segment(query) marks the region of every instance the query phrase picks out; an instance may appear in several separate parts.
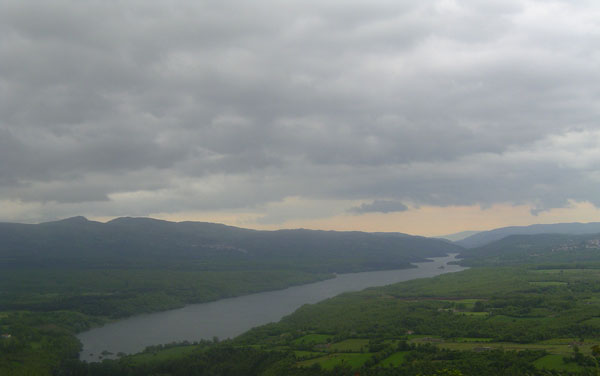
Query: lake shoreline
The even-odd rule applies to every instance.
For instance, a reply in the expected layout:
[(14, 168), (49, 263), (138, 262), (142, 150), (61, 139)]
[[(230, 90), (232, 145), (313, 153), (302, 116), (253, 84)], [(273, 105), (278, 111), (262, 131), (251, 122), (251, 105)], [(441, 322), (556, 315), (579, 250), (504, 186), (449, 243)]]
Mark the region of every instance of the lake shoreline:
[[(425, 278), (454, 271), (465, 270), (460, 266), (447, 264), (456, 260), (457, 252), (443, 257), (430, 258), (426, 261), (412, 264), (412, 268), (346, 273), (334, 275), (330, 278), (284, 288), (219, 299), (209, 302), (195, 303), (164, 311), (140, 314), (108, 322), (101, 326), (76, 334), (84, 348), (80, 353), (80, 359), (86, 361), (100, 361), (99, 356), (104, 350), (113, 354), (138, 352), (149, 346), (186, 340), (191, 342), (216, 336), (220, 338), (231, 338), (259, 325), (278, 320), (285, 315), (291, 313), (301, 305), (313, 303), (336, 295), (343, 292), (360, 290), (364, 288), (399, 282), (410, 279)], [(125, 333), (129, 334), (121, 341), (117, 340)], [(180, 325), (187, 325), (186, 330), (181, 330)], [(239, 312), (242, 317), (235, 316), (235, 312)], [(211, 325), (223, 330), (214, 330)], [(235, 329), (229, 329), (233, 322)], [(282, 302), (277, 306), (278, 301)]]
[[(167, 308), (135, 313), (131, 315), (116, 318), (102, 317), (96, 317), (104, 321), (97, 325), (93, 325), (81, 331), (74, 332), (76, 336), (87, 331), (98, 328), (117, 322), (142, 315), (161, 313), (170, 310), (183, 308), (190, 305), (211, 303), (223, 300), (267, 292), (284, 290), (293, 287), (307, 285), (333, 279), (340, 275), (371, 272), (402, 270), (413, 269), (417, 268), (416, 263), (422, 263), (431, 262), (433, 257), (409, 263), (405, 268), (382, 268), (362, 270), (353, 272), (341, 273), (333, 272), (328, 274), (322, 273), (324, 275), (328, 276), (324, 278), (317, 278), (299, 283), (290, 283), (284, 287), (270, 288), (255, 291), (248, 293), (225, 295), (217, 298), (179, 304), (174, 305)], [(316, 275), (321, 273), (315, 273)]]

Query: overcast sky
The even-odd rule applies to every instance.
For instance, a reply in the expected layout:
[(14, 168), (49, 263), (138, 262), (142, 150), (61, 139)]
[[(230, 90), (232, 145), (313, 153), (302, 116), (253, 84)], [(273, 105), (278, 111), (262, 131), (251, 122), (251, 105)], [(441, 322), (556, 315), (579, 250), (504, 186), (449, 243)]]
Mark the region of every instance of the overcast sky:
[(423, 1), (278, 1), (40, 1), (0, 1), (0, 221), (36, 222), (78, 215), (104, 220), (119, 216), (151, 216), (175, 220), (205, 220), (257, 228), (297, 227), (397, 231), (430, 235), (516, 224), (570, 221), (600, 221), (600, 54), (600, 3), (593, 1), (523, 1), (519, 0)]

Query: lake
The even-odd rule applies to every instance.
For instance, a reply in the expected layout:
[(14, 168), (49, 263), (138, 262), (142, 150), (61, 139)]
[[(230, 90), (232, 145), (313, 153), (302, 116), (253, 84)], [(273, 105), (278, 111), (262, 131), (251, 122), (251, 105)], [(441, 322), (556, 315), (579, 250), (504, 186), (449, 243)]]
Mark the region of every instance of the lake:
[(304, 304), (318, 302), (344, 292), (361, 290), (368, 287), (381, 286), (412, 279), (430, 277), (450, 272), (460, 271), (467, 268), (447, 263), (456, 260), (456, 253), (445, 257), (431, 258), (431, 262), (416, 263), (417, 268), (356, 273), (340, 274), (333, 279), (292, 287), (286, 289), (259, 293), (205, 303), (189, 305), (183, 308), (149, 314), (138, 315), (81, 333), (77, 336), (83, 344), (83, 350), (80, 354), (80, 359), (89, 362), (98, 361), (104, 349), (114, 354), (121, 352), (129, 354), (142, 351), (147, 346), (187, 340), (191, 342), (216, 337), (222, 339), (235, 337), (254, 327), (271, 322), (279, 321), (282, 317), (291, 313)]

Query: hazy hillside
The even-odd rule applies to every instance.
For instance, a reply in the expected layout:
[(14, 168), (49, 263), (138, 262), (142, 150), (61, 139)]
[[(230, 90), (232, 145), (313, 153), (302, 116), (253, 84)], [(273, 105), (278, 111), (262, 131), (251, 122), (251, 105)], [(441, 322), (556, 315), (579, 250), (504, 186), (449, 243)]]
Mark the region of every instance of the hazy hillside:
[(479, 231), (464, 231), (460, 232), (446, 235), (436, 236), (436, 238), (444, 239), (447, 240), (455, 242), (462, 240), (475, 234), (479, 233)]
[(476, 248), (467, 249), (460, 254), (464, 264), (473, 266), (482, 265), (509, 265), (538, 263), (571, 264), (586, 262), (600, 262), (600, 233), (579, 235), (561, 234), (512, 235), (483, 246)]
[(0, 265), (6, 266), (123, 267), (169, 266), (184, 268), (216, 269), (282, 267), (292, 265), (296, 268), (338, 272), (358, 270), (384, 269), (406, 267), (411, 262), (422, 260), (426, 257), (440, 256), (450, 252), (458, 252), (462, 248), (442, 240), (398, 234), (301, 230), (257, 231), (212, 223), (192, 222), (171, 222), (147, 218), (119, 218), (107, 223), (93, 222), (80, 216), (64, 220), (33, 225), (6, 223), (0, 223)]
[(480, 232), (460, 240), (454, 242), (466, 248), (473, 248), (485, 245), (508, 236), (513, 235), (549, 234), (553, 233), (558, 234), (591, 234), (600, 232), (600, 222), (592, 222), (588, 223), (568, 223), (546, 224), (539, 224), (527, 226), (517, 226), (505, 227), (487, 231)]

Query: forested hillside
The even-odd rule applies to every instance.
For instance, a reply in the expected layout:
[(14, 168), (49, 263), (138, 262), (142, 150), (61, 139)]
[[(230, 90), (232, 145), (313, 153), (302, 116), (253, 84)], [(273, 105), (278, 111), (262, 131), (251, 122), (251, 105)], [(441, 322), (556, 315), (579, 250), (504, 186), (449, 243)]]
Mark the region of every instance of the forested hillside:
[(571, 265), (578, 264), (600, 263), (600, 234), (571, 235), (563, 234), (541, 234), (537, 235), (513, 235), (477, 248), (468, 249), (461, 251), (462, 264), (471, 266), (480, 265), (510, 265), (546, 263)]
[(71, 369), (79, 375), (243, 375), (474, 375), (596, 375), (600, 353), (600, 290), (597, 285), (600, 269), (556, 269), (540, 265), (534, 267), (480, 268), (346, 294), (312, 305), (306, 305), (277, 323), (256, 328), (231, 341), (149, 348), (143, 353), (94, 365), (73, 364)]
[(208, 270), (223, 270), (291, 266), (323, 272), (338, 272), (409, 267), (409, 262), (422, 261), (427, 257), (442, 256), (449, 252), (456, 252), (462, 248), (446, 241), (395, 233), (374, 233), (301, 230), (257, 231), (212, 223), (194, 222), (171, 222), (147, 218), (119, 218), (107, 223), (93, 222), (80, 216), (69, 219), (35, 225), (0, 223), (0, 267), (17, 267), (21, 266), (89, 268), (167, 267)]
[[(447, 242), (399, 234), (294, 230), (267, 232), (203, 223), (176, 223), (144, 219), (123, 218), (105, 224), (77, 218), (38, 225), (2, 224), (9, 234), (2, 244), (3, 265), (0, 328), (8, 337), (1, 338), (0, 372), (13, 375), (196, 375), (419, 375), (595, 375), (600, 361), (600, 287), (600, 234), (576, 235), (552, 234), (510, 236), (479, 248), (461, 249)], [(72, 334), (119, 317), (286, 286), (331, 277), (330, 272), (379, 269), (406, 266), (407, 262), (458, 250), (471, 270), (345, 294), (316, 304), (304, 306), (280, 322), (258, 327), (233, 340), (151, 346), (145, 352), (90, 364), (76, 360), (79, 346)]]
[(17, 309), (44, 311), (67, 309), (87, 314), (118, 317), (255, 292), (286, 287), (332, 277), (331, 273), (401, 268), (411, 267), (409, 263), (461, 250), (458, 246), (445, 241), (399, 234), (297, 230), (257, 231), (210, 223), (187, 222), (177, 223), (145, 218), (121, 218), (105, 223), (89, 221), (81, 216), (66, 220), (32, 225), (4, 223), (0, 225), (0, 301), (0, 310)]
[(399, 234), (297, 230), (257, 231), (210, 223), (187, 222), (177, 223), (145, 218), (121, 218), (105, 223), (90, 221), (82, 217), (74, 217), (66, 220), (35, 225), (0, 223), (0, 334), (11, 335), (0, 342), (0, 374), (45, 375), (62, 370), (64, 361), (76, 358), (81, 347), (74, 334), (96, 325), (135, 314), (169, 309), (185, 305), (291, 286), (334, 277), (332, 273), (402, 268), (412, 267), (410, 263), (450, 252), (459, 252), (461, 248), (446, 241)]
[(456, 241), (455, 243), (466, 248), (474, 248), (483, 246), (512, 235), (528, 235), (551, 234), (566, 234), (575, 235), (600, 233), (600, 222), (592, 222), (588, 223), (567, 223), (545, 224), (537, 224), (526, 226), (516, 226), (504, 227), (491, 230), (478, 232), (470, 236)]

